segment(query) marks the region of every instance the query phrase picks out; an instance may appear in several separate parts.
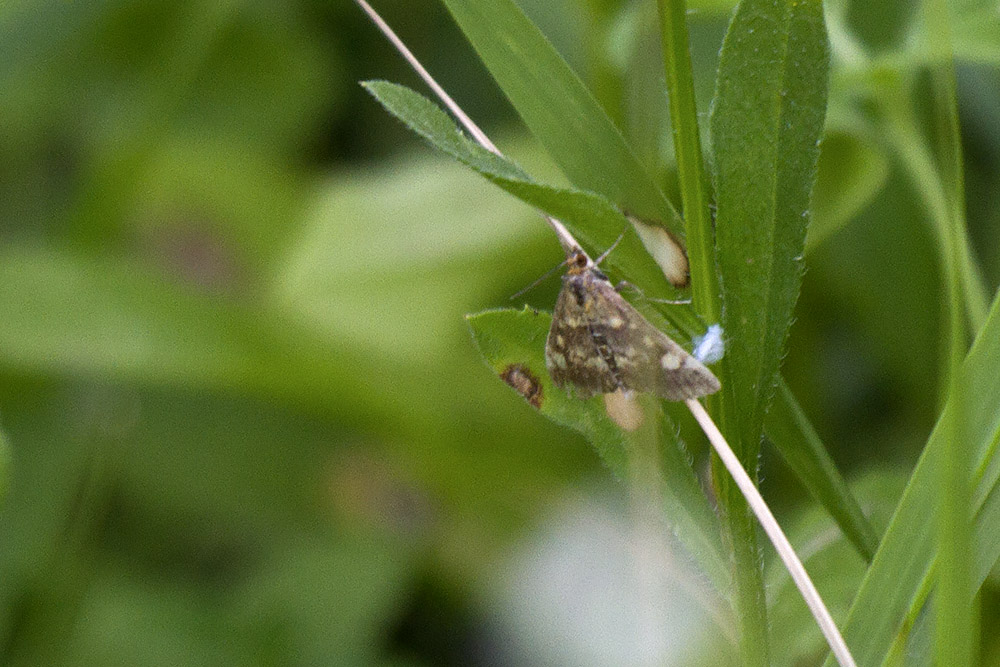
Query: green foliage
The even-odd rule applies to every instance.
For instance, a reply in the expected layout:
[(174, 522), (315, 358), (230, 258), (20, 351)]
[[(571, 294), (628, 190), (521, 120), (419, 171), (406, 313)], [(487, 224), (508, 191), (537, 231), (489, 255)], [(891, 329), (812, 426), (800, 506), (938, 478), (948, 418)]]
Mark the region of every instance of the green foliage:
[(443, 0), (486, 66), (527, 126), (571, 181), (578, 187), (596, 192), (642, 218), (660, 221), (675, 234), (683, 235), (683, 226), (678, 215), (591, 94), (546, 39), (511, 0), (480, 2), (473, 0)]
[[(840, 538), (829, 515), (814, 505), (805, 505), (788, 518), (785, 529), (838, 625), (842, 627), (855, 593), (865, 573), (867, 562), (849, 542)], [(819, 665), (830, 650), (786, 571), (779, 562), (773, 561), (767, 564), (766, 578), (771, 616), (771, 638), (775, 664), (789, 664), (800, 660)], [(867, 472), (851, 483), (852, 492), (866, 510), (873, 524), (882, 532), (890, 520), (893, 507), (904, 487), (906, 480), (905, 472), (891, 469), (875, 469)]]
[[(728, 353), (722, 404), (717, 404), (724, 424), (748, 461), (756, 460), (756, 442), (762, 431), (800, 282), (810, 196), (817, 168), (819, 138), (824, 118), (828, 59), (820, 4), (812, 2), (787, 4), (744, 1), (733, 20), (722, 52), (712, 119), (714, 181), (717, 201), (717, 259), (723, 291), (723, 319), (728, 334), (744, 343)], [(584, 164), (569, 153), (563, 141), (555, 141), (554, 121), (543, 112), (554, 105), (536, 86), (533, 97), (525, 95), (528, 66), (516, 56), (521, 52), (533, 55), (553, 73), (551, 78), (575, 89), (576, 81), (528, 27), (507, 28), (511, 36), (503, 42), (489, 32), (495, 20), (516, 25), (524, 19), (516, 9), (501, 2), (484, 4), (486, 13), (477, 13), (458, 3), (451, 9), (495, 77), (528, 123), (547, 145), (570, 176)], [(842, 525), (861, 553), (870, 559), (876, 538), (791, 393), (783, 383), (779, 405), (770, 418), (769, 432), (799, 476)], [(865, 205), (885, 182), (886, 165), (881, 153), (845, 133), (841, 142), (833, 142), (817, 203), (827, 237)], [(766, 623), (758, 612), (759, 584), (752, 584), (756, 563), (745, 515), (734, 519), (730, 543), (736, 544), (738, 612), (744, 621), (758, 613), (758, 621), (745, 626), (746, 635), (755, 637)], [(743, 660), (763, 662), (760, 637), (745, 642)], [(426, 103), (419, 113), (394, 111), (419, 131), (420, 116), (435, 113)], [(672, 81), (682, 94), (691, 85), (682, 72)], [(680, 164), (682, 186), (685, 169), (701, 169), (695, 160)], [(698, 147), (684, 142), (691, 132), (681, 125), (679, 146)], [(686, 181), (697, 186), (702, 176), (697, 172)], [(446, 151), (448, 145), (421, 132)], [(688, 205), (701, 205), (697, 197), (685, 200)], [(537, 206), (539, 202), (522, 193), (520, 197)], [(674, 112), (690, 114), (690, 109), (675, 107)], [(809, 445), (796, 447), (797, 436)], [(834, 192), (829, 181), (840, 182)], [(840, 160), (833, 148), (842, 148)], [(490, 178), (488, 170), (476, 169)]]
[(738, 341), (752, 342), (732, 346), (727, 355), (738, 430), (737, 449), (744, 461), (753, 462), (799, 290), (810, 195), (814, 181), (826, 104), (828, 58), (821, 3), (815, 0), (792, 3), (754, 2), (742, 1), (727, 34), (721, 56), (711, 123), (717, 210), (716, 229), (718, 267), (724, 293), (723, 325), (729, 336)]
[(834, 235), (866, 208), (884, 187), (889, 173), (888, 160), (880, 146), (869, 140), (864, 140), (846, 131), (840, 132), (828, 130), (823, 140), (817, 172), (817, 179), (813, 192), (810, 222), (806, 239), (807, 248), (814, 247)]
[[(630, 476), (628, 453), (638, 436), (625, 431), (609, 419), (600, 396), (583, 401), (552, 384), (545, 367), (544, 344), (551, 321), (550, 315), (527, 309), (519, 312), (507, 310), (489, 311), (468, 317), (476, 343), (493, 370), (502, 377), (510, 367), (527, 368), (542, 386), (539, 412), (557, 423), (580, 431), (595, 448), (603, 461), (620, 480), (627, 481)], [(705, 575), (709, 577), (719, 593), (724, 592), (727, 577), (717, 521), (692, 470), (686, 453), (672, 428), (649, 412), (645, 421), (656, 423), (656, 439), (662, 450), (663, 479), (660, 489), (663, 499), (660, 509), (670, 517), (675, 532)]]
[(544, 341), (551, 323), (551, 316), (526, 308), (522, 311), (500, 310), (490, 311), (468, 316), (474, 339), (480, 351), (496, 374), (501, 377), (511, 366), (526, 369), (540, 386), (537, 409), (544, 415), (565, 426), (570, 426), (584, 433), (596, 446), (601, 457), (617, 477), (627, 478), (623, 433), (604, 413), (602, 399), (598, 396), (582, 402), (555, 388), (545, 368), (544, 353)]
[(603, 196), (589, 192), (548, 186), (536, 183), (519, 167), (505, 158), (494, 154), (462, 135), (448, 116), (429, 100), (407, 88), (386, 82), (369, 82), (364, 85), (389, 111), (437, 148), (468, 166), (511, 194), (564, 222), (578, 240), (598, 254), (615, 244), (620, 234), (625, 234), (606, 263), (620, 270), (622, 275), (635, 284), (650, 288), (653, 292), (664, 283), (662, 272), (644, 249), (637, 234), (623, 214)]
[[(694, 304), (666, 306), (625, 290), (644, 314), (684, 344), (717, 319), (726, 326), (727, 356), (715, 368), (726, 389), (706, 403), (761, 473), (765, 493), (862, 664), (923, 664), (966, 649), (977, 628), (937, 623), (936, 615), (975, 620), (977, 592), (983, 664), (999, 655), (1000, 443), (1000, 306), (992, 294), (1000, 272), (1000, 18), (988, 0), (925, 4), (940, 13), (931, 23), (908, 3), (826, 2), (831, 58), (825, 62), (819, 1), (659, 3), (674, 20), (665, 41), (652, 3), (479, 0), (377, 4), (377, 8), (511, 158), (499, 158), (468, 140), (436, 104), (407, 88), (367, 78), (416, 81), (351, 3), (14, 2), (0, 13), (0, 571), (0, 663), (14, 665), (65, 664), (468, 664), (467, 647), (498, 646), (525, 663), (816, 664), (825, 646), (786, 575), (718, 475), (708, 481), (706, 446), (682, 406), (643, 399), (644, 425), (628, 434), (611, 423), (600, 397), (583, 402), (551, 385), (542, 360), (555, 279), (526, 295), (535, 308), (488, 311), (563, 259), (535, 210), (559, 217), (595, 256), (628, 231), (605, 265), (652, 297), (679, 298), (623, 215), (636, 213), (688, 240)], [(649, 535), (666, 533), (677, 584), (693, 597), (703, 628), (647, 612), (661, 553)], [(543, 398), (537, 411), (497, 379), (513, 363), (537, 377)], [(504, 623), (511, 595), (558, 604)], [(447, 157), (427, 157), (368, 93)], [(622, 542), (615, 560), (587, 546), (601, 540)], [(635, 634), (615, 635), (616, 621), (634, 618)], [(962, 371), (947, 381), (949, 345)], [(946, 530), (968, 510), (967, 532)], [(665, 657), (658, 640), (687, 650)]]
[(774, 401), (768, 414), (765, 425), (767, 436), (810, 493), (827, 509), (847, 538), (867, 561), (871, 560), (878, 545), (878, 538), (840, 474), (819, 437), (785, 382), (781, 381), (778, 385)]
[[(754, 474), (765, 417), (773, 393), (799, 287), (811, 190), (813, 186), (826, 105), (828, 58), (822, 4), (818, 1), (782, 3), (742, 1), (727, 31), (721, 54), (710, 121), (716, 200), (716, 259), (723, 296), (722, 322), (727, 334), (740, 344), (731, 345), (727, 355), (722, 428), (740, 459)], [(743, 620), (742, 648), (749, 664), (766, 664), (766, 622), (751, 521), (731, 485), (726, 485), (738, 581), (736, 606)]]
[(975, 517), (973, 527), (977, 539), (974, 557), (975, 586), (980, 586), (1000, 555), (1000, 540), (997, 529), (1000, 511), (995, 501), (1000, 473), (996, 455), (997, 444), (1000, 440), (1000, 411), (994, 399), (1000, 387), (995, 365), (1000, 358), (1000, 302), (999, 298), (994, 304), (987, 322), (965, 360), (960, 380), (966, 404), (948, 403), (914, 470), (881, 543), (878, 553), (857, 594), (845, 629), (846, 637), (860, 664), (877, 664), (886, 656), (893, 642), (908, 639), (899, 633), (905, 619), (913, 620), (923, 604), (935, 557), (935, 524), (927, 518), (934, 516), (938, 506), (937, 460), (946, 445), (947, 429), (941, 426), (955, 410), (967, 416), (964, 426), (970, 452), (974, 455), (975, 469), (966, 471), (975, 488), (970, 515)]
[(0, 429), (0, 503), (2, 503), (6, 497), (9, 486), (10, 472), (11, 450), (10, 445), (3, 431)]

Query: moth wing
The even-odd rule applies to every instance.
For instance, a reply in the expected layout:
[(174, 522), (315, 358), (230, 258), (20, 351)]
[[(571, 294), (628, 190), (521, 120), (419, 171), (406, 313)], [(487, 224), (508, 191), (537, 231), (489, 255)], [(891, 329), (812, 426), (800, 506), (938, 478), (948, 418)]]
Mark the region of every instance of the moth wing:
[(601, 282), (593, 291), (598, 311), (607, 315), (590, 321), (590, 329), (596, 337), (602, 337), (614, 358), (617, 377), (623, 387), (636, 391), (653, 393), (673, 402), (713, 393), (719, 390), (720, 384), (714, 374), (679, 345), (651, 324), (607, 283)]
[(552, 322), (546, 343), (546, 366), (554, 382), (561, 388), (568, 384), (577, 388), (579, 395), (585, 398), (601, 393), (615, 392), (619, 385), (607, 364), (600, 355), (588, 327), (588, 320), (584, 311), (568, 288), (564, 286), (560, 292), (554, 309)]

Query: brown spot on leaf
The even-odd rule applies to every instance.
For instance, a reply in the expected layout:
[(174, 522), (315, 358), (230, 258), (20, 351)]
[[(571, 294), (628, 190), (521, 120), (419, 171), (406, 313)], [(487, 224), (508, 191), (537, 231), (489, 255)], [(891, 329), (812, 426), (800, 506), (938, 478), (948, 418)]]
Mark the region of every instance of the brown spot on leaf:
[(519, 364), (512, 364), (505, 367), (500, 374), (501, 379), (517, 391), (536, 409), (540, 409), (543, 398), (543, 390), (537, 377), (527, 368)]

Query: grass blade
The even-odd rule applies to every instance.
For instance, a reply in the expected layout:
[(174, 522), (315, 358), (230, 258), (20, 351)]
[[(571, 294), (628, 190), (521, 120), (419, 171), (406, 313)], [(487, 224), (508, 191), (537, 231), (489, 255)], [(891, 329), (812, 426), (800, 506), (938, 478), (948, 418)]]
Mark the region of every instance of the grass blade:
[[(730, 346), (722, 376), (724, 388), (721, 422), (742, 463), (754, 476), (764, 419), (777, 380), (780, 361), (799, 287), (810, 192), (813, 186), (825, 113), (829, 56), (820, 1), (794, 3), (742, 0), (730, 25), (721, 52), (711, 123), (717, 214), (716, 232), (717, 258), (724, 299), (723, 322), (727, 336), (740, 343)], [(736, 571), (736, 602), (741, 628), (741, 652), (745, 664), (767, 664), (767, 624), (753, 522), (742, 499), (717, 468), (714, 474), (727, 515)]]
[(933, 64), (931, 70), (934, 120), (937, 126), (937, 152), (941, 179), (949, 204), (945, 272), (948, 318), (947, 391), (954, 410), (944, 416), (942, 427), (945, 445), (938, 461), (938, 535), (937, 588), (935, 596), (935, 655), (938, 663), (960, 667), (973, 665), (978, 632), (973, 604), (974, 594), (972, 586), (972, 533), (970, 469), (972, 454), (964, 433), (967, 417), (963, 412), (967, 403), (958, 375), (966, 349), (962, 279), (959, 269), (963, 263), (962, 250), (968, 247), (965, 214), (965, 189), (957, 95), (948, 12), (943, 0), (925, 0), (922, 9), (924, 28)]
[(643, 218), (662, 222), (673, 234), (683, 238), (684, 231), (681, 219), (595, 98), (539, 30), (511, 0), (442, 0), (500, 87), (531, 131), (571, 181), (578, 187), (602, 194), (614, 203)]
[(10, 445), (4, 431), (0, 428), (0, 509), (4, 506), (6, 500), (9, 487), (10, 465), (12, 458), (12, 454)]
[(605, 198), (594, 193), (555, 187), (537, 183), (514, 163), (493, 153), (465, 137), (447, 115), (431, 101), (406, 87), (382, 81), (373, 81), (362, 84), (386, 109), (434, 146), (477, 172), (498, 186), (529, 204), (562, 221), (587, 248), (598, 253), (612, 246), (623, 231), (627, 234), (606, 260), (607, 264), (619, 270), (622, 276), (655, 296), (664, 295), (666, 288), (663, 272), (646, 251), (634, 228), (620, 211)]
[[(921, 591), (926, 588), (935, 558), (936, 524), (928, 519), (936, 514), (938, 497), (936, 462), (946, 446), (947, 429), (944, 425), (958, 407), (950, 399), (937, 425), (930, 437), (853, 604), (843, 633), (861, 665), (879, 665), (906, 626), (906, 619), (915, 617), (925, 598)], [(973, 500), (974, 523), (973, 584), (978, 589), (1000, 556), (1000, 461), (996, 455), (1000, 439), (1000, 406), (995, 397), (1000, 394), (1000, 302), (1000, 297), (993, 302), (986, 323), (963, 364), (959, 379), (966, 404), (960, 411), (965, 418), (963, 430), (975, 462), (975, 470), (969, 471), (974, 485)]]
[(765, 422), (767, 436), (812, 495), (816, 498), (836, 521), (839, 527), (866, 561), (871, 561), (878, 546), (878, 536), (861, 510), (853, 495), (785, 382), (780, 380), (774, 402)]

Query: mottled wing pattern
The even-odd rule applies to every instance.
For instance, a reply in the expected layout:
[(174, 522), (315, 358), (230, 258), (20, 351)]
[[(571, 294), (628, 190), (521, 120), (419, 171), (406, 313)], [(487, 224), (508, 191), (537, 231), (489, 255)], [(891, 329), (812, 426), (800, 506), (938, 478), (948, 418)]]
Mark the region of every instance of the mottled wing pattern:
[(564, 285), (558, 296), (546, 345), (546, 366), (554, 382), (561, 387), (568, 385), (575, 387), (581, 397), (586, 398), (595, 394), (614, 392), (620, 385), (599, 353), (589, 328), (589, 319), (576, 295), (565, 280)]
[[(594, 271), (586, 271), (566, 276), (560, 300), (568, 299), (570, 307), (576, 308), (573, 320), (585, 319), (588, 338), (603, 363), (605, 388), (597, 391), (613, 391), (618, 387), (656, 394), (668, 400), (677, 401), (713, 393), (720, 388), (717, 378), (705, 367), (670, 338), (650, 324), (616, 292), (610, 282)], [(569, 370), (577, 369), (576, 358), (567, 357)], [(567, 380), (576, 383), (572, 372), (564, 374)], [(553, 332), (558, 318), (553, 319)]]
[[(618, 314), (592, 323), (593, 335), (604, 337), (615, 354), (621, 386), (637, 391), (654, 393), (670, 401), (679, 401), (717, 392), (720, 387), (719, 381), (709, 370), (669, 337), (654, 327), (608, 285), (614, 296), (608, 296), (609, 307)], [(615, 328), (619, 321), (625, 323)]]

